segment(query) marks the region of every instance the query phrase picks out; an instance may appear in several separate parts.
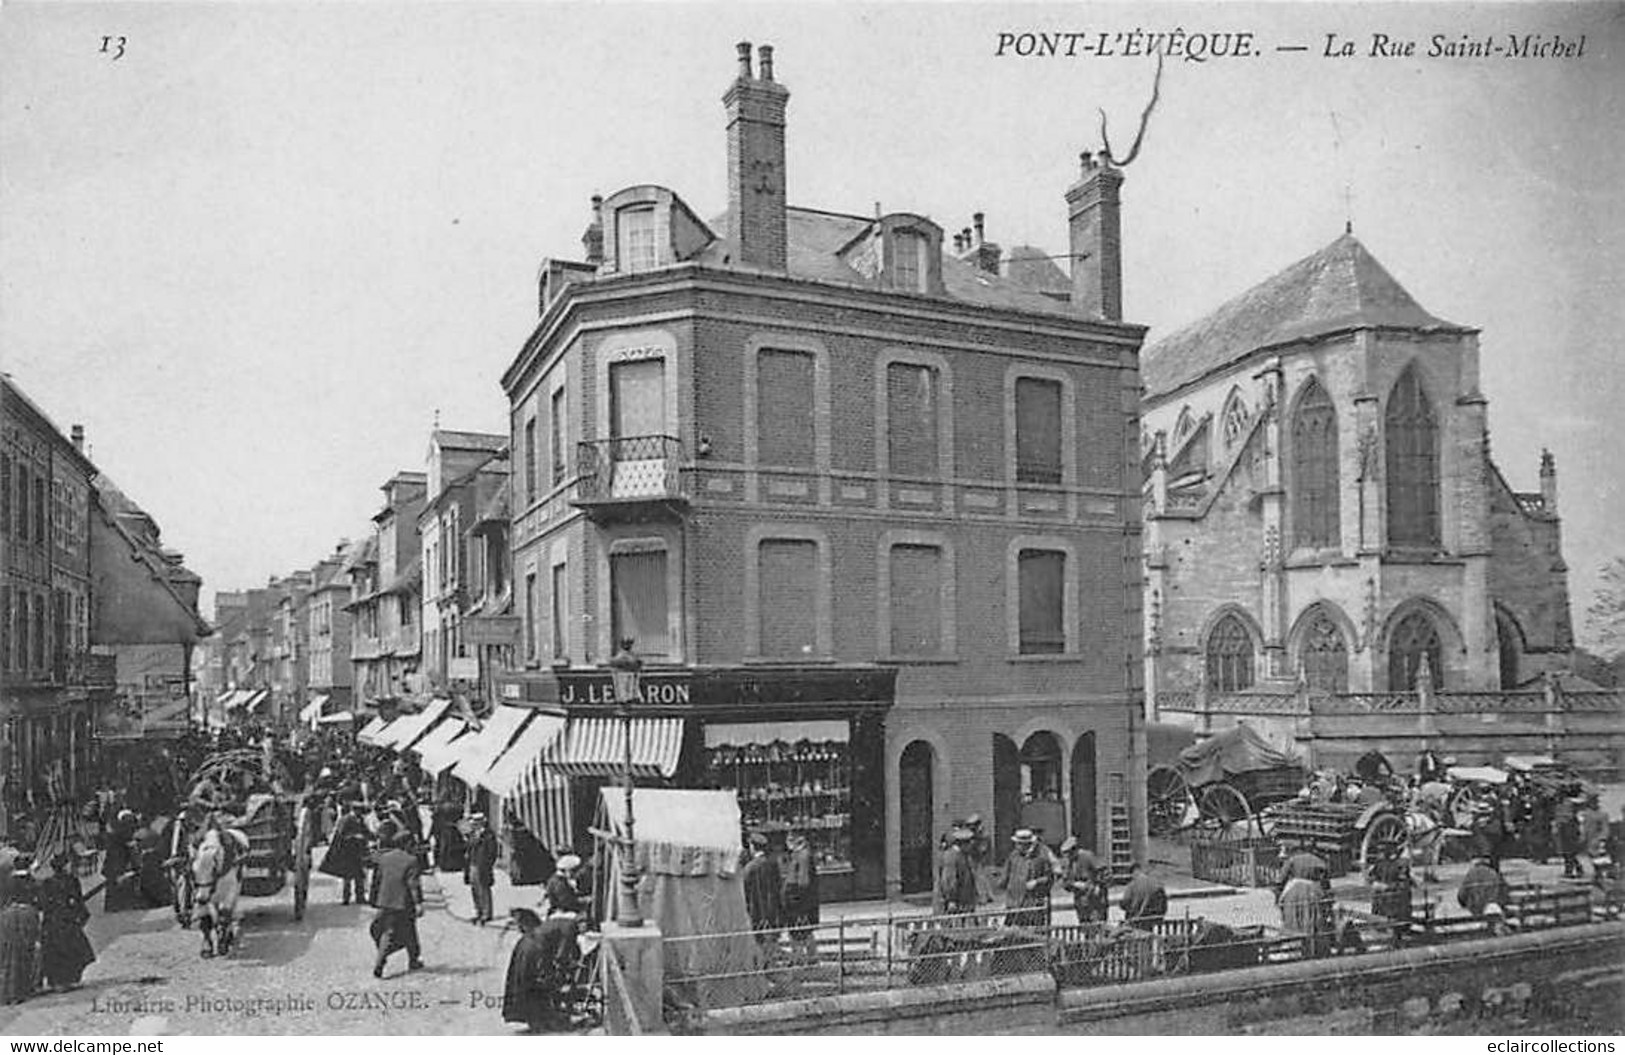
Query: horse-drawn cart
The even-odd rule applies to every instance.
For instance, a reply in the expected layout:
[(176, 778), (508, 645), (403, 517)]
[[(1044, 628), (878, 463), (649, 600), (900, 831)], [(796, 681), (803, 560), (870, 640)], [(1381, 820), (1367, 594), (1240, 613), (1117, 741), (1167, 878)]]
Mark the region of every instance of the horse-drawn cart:
[(287, 775), (278, 762), (258, 750), (240, 749), (210, 755), (188, 783), (188, 812), (190, 825), (204, 824), (209, 813), (217, 816), (223, 824), (241, 831), (248, 839), (248, 849), (241, 859), (242, 895), (254, 897), (273, 896), (282, 890), (294, 860), (293, 846), (297, 797), (284, 792)]
[(1211, 837), (1240, 838), (1264, 835), (1261, 813), (1270, 806), (1294, 799), (1305, 783), (1305, 770), (1299, 761), (1270, 745), (1258, 732), (1243, 723), (1185, 748), (1174, 765), (1157, 766), (1147, 774), (1147, 799), (1151, 833), (1158, 836), (1193, 827)]

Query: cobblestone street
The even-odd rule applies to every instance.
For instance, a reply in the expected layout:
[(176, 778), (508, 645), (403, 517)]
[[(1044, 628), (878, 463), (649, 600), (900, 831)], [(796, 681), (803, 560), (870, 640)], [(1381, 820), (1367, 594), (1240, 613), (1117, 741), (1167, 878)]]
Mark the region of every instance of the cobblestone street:
[(315, 874), (304, 922), (293, 921), (291, 885), (274, 898), (244, 899), (240, 944), (228, 959), (201, 959), (199, 932), (179, 929), (169, 908), (103, 915), (97, 898), (87, 930), (98, 955), (77, 991), (46, 994), (0, 1011), (0, 1035), (269, 1034), (502, 1035), (522, 1029), (501, 1021), (500, 1006), (505, 968), (517, 934), (493, 924), (477, 929), (469, 922), (468, 895), (456, 875), (425, 878), (427, 910), (420, 924), (426, 969), (408, 973), (405, 953), (394, 954), (382, 980), (371, 978), (370, 907), (339, 904), (338, 882)]

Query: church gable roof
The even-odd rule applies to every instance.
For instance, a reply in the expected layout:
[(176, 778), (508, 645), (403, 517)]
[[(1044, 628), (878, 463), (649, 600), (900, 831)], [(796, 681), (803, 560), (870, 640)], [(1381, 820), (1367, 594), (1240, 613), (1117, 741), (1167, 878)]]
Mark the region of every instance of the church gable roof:
[(1320, 251), (1302, 259), (1220, 307), (1202, 319), (1147, 346), (1140, 357), (1146, 395), (1152, 399), (1234, 363), (1257, 350), (1345, 331), (1380, 327), (1428, 331), (1467, 331), (1428, 312), (1403, 288), (1352, 234), (1344, 234)]

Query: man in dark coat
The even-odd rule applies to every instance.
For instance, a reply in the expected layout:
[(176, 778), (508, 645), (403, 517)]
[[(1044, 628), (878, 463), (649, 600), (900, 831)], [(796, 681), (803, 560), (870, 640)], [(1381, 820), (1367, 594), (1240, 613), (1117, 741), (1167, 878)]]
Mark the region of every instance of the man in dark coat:
[(471, 891), (474, 909), (473, 924), (480, 925), (493, 919), (493, 904), (492, 893), (499, 850), (497, 838), (487, 825), (485, 815), (480, 812), (470, 816), (471, 830), (469, 835), (464, 879)]
[(83, 929), (90, 914), (85, 905), (81, 882), (72, 869), (72, 853), (62, 850), (50, 861), (54, 873), (39, 886), (37, 901), (42, 914), (40, 950), (42, 975), (46, 983), (54, 988), (65, 990), (77, 987), (84, 969), (97, 958)]
[(462, 806), (456, 799), (448, 795), (435, 806), (433, 816), (433, 846), (435, 867), (442, 871), (462, 871), (466, 866), (466, 842), (458, 826), (463, 816)]
[(936, 899), (940, 913), (951, 915), (975, 912), (978, 906), (979, 897), (975, 871), (969, 851), (974, 835), (969, 828), (957, 827), (950, 833), (950, 844), (944, 852), (938, 868)]
[(416, 921), (423, 912), (423, 900), (419, 864), (416, 856), (402, 845), (405, 837), (397, 836), (396, 842), (377, 856), (372, 883), (371, 901), (378, 911), (370, 929), (377, 949), (373, 972), (374, 978), (381, 978), (388, 956), (403, 947), (409, 956), (409, 969), (415, 970), (423, 967)]
[(1579, 860), (1579, 854), (1583, 848), (1581, 838), (1581, 811), (1585, 800), (1579, 795), (1565, 794), (1556, 805), (1551, 826), (1555, 835), (1556, 848), (1564, 863), (1563, 878), (1582, 878), (1583, 874)]
[(1004, 883), (1006, 908), (1013, 910), (1006, 915), (1006, 924), (1010, 926), (1041, 926), (1049, 922), (1050, 896), (1055, 877), (1047, 855), (1039, 850), (1037, 834), (1030, 829), (1021, 828), (1012, 836), (1014, 848), (1006, 861)]
[(352, 802), (348, 812), (338, 821), (319, 870), (342, 880), (342, 904), (349, 904), (353, 895), (359, 901), (365, 896), (363, 881), (370, 836), (363, 814), (361, 802)]
[(782, 874), (782, 901), (784, 921), (789, 928), (792, 941), (800, 950), (801, 955), (809, 962), (817, 960), (816, 942), (813, 929), (819, 921), (818, 877), (815, 857), (804, 833), (792, 832), (786, 841), (790, 853)]
[(777, 945), (782, 923), (782, 876), (776, 859), (770, 854), (767, 836), (759, 832), (753, 832), (749, 837), (751, 856), (741, 872), (747, 910), (757, 943), (766, 950)]
[(502, 1012), (504, 1021), (525, 1023), (531, 1032), (538, 1032), (562, 1010), (561, 1001), (564, 991), (573, 979), (581, 955), (577, 940), (580, 919), (571, 913), (555, 914), (544, 921), (529, 909), (517, 908), (510, 912), (523, 935), (511, 954), (505, 982)]
[(1507, 884), (1499, 872), (1490, 862), (1487, 856), (1477, 856), (1458, 888), (1457, 902), (1474, 917), (1485, 920), (1489, 934), (1499, 934), (1505, 931), (1504, 908), (1508, 893)]
[(1061, 850), (1066, 862), (1063, 883), (1065, 889), (1071, 893), (1078, 922), (1106, 922), (1109, 905), (1110, 871), (1093, 852), (1081, 846), (1075, 837), (1069, 837), (1062, 845)]
[(1143, 864), (1136, 862), (1132, 867), (1130, 879), (1122, 896), (1121, 903), (1126, 923), (1147, 930), (1151, 922), (1163, 919), (1167, 911), (1167, 897), (1166, 890), (1162, 883), (1150, 875)]

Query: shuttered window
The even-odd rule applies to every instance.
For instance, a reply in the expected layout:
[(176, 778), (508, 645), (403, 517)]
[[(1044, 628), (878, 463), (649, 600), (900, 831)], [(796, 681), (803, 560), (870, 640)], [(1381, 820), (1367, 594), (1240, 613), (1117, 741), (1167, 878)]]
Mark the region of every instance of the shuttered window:
[(636, 654), (665, 655), (669, 650), (666, 566), (667, 553), (662, 549), (612, 554), (610, 560), (612, 603), (612, 638), (616, 645), (625, 638), (633, 639)]
[(569, 645), (568, 622), (568, 578), (567, 565), (559, 564), (552, 567), (551, 597), (552, 613), (553, 657), (559, 659), (567, 657)]
[(526, 659), (533, 660), (537, 658), (540, 629), (538, 621), (539, 617), (536, 575), (532, 573), (526, 575), (524, 601), (525, 605)]
[(1016, 441), (1016, 478), (1019, 483), (1059, 484), (1063, 477), (1061, 411), (1062, 405), (1062, 389), (1059, 381), (1037, 378), (1017, 378), (1015, 385)]
[(37, 474), (33, 478), (34, 522), (34, 538), (36, 542), (43, 542), (46, 538), (46, 480)]
[(567, 472), (568, 454), (566, 449), (567, 433), (565, 390), (561, 388), (552, 394), (550, 407), (551, 451), (552, 481), (554, 485), (560, 484)]
[(768, 539), (760, 543), (758, 554), (758, 612), (760, 632), (759, 651), (763, 657), (794, 659), (815, 655), (817, 648), (818, 543), (808, 540)]
[(946, 615), (942, 607), (943, 556), (940, 547), (924, 545), (896, 545), (890, 549), (889, 559), (891, 654), (898, 656), (936, 656), (943, 652), (943, 622)]
[(535, 418), (526, 421), (524, 428), (524, 491), (527, 502), (534, 502), (538, 495), (537, 456), (537, 439)]
[(938, 476), (940, 471), (938, 413), (939, 390), (937, 372), (928, 366), (905, 363), (892, 363), (887, 365), (887, 446), (889, 472), (902, 476)]
[(757, 362), (757, 459), (759, 465), (801, 468), (813, 468), (816, 462), (815, 389), (815, 358), (811, 353), (774, 349), (760, 349)]
[(1018, 559), (1019, 616), (1019, 653), (1024, 654), (1064, 653), (1066, 644), (1064, 603), (1065, 593), (1066, 555), (1062, 552), (1045, 550), (1021, 550)]
[(21, 541), (29, 541), (31, 520), (29, 509), (30, 488), (29, 483), (29, 470), (26, 465), (19, 463), (17, 470), (16, 537)]

